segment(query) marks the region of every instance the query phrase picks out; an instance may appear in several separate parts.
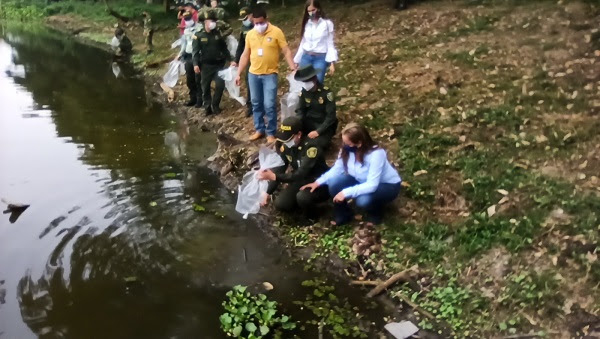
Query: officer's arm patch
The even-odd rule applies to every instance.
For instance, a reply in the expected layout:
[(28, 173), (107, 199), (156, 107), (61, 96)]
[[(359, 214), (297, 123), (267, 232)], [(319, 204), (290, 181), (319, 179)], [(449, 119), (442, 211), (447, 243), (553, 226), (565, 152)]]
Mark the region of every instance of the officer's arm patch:
[(314, 158), (316, 157), (318, 153), (318, 149), (315, 147), (311, 147), (309, 148), (308, 148), (306, 153), (309, 158)]
[(285, 150), (285, 146), (282, 144), (280, 148), (280, 152), (282, 152), (282, 154)]
[(334, 99), (333, 93), (332, 92), (328, 92), (330, 93), (327, 93), (327, 98), (329, 101), (333, 101)]
[(199, 38), (195, 35), (193, 35), (192, 38), (193, 40), (197, 40)]

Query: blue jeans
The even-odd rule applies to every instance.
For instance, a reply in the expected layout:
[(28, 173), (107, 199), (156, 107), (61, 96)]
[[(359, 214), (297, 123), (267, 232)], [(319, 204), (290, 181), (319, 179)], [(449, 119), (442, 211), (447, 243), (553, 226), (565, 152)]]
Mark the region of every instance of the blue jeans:
[(326, 71), (329, 64), (325, 60), (326, 54), (314, 55), (310, 55), (305, 52), (302, 56), (299, 67), (303, 67), (308, 65), (312, 65), (317, 71), (317, 77), (320, 83), (323, 84)]
[[(256, 131), (267, 135), (274, 136), (277, 129), (277, 105), (276, 101), (277, 97), (277, 86), (278, 76), (276, 73), (264, 75), (258, 75), (249, 73), (248, 80), (251, 97), (254, 125)], [(265, 114), (267, 123), (265, 128)]]
[[(382, 221), (382, 213), (384, 205), (391, 202), (399, 195), (401, 184), (399, 183), (394, 184), (380, 183), (375, 191), (371, 193), (360, 195), (354, 199), (357, 207), (363, 209), (367, 212), (367, 216), (366, 220), (377, 224)], [(330, 196), (333, 197), (345, 188), (357, 185), (359, 182), (352, 176), (345, 174), (330, 179), (328, 185)], [(353, 211), (346, 201), (341, 203), (334, 203), (334, 219), (338, 225), (350, 222), (353, 216)]]

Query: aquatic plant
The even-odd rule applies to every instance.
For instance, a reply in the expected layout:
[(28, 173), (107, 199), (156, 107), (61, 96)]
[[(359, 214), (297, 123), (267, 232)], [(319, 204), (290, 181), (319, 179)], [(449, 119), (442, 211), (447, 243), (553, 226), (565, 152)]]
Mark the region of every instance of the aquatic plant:
[(271, 301), (263, 294), (254, 295), (247, 291), (247, 287), (238, 285), (230, 291), (226, 293), (228, 300), (224, 301), (223, 305), (226, 311), (220, 317), (221, 327), (228, 336), (239, 338), (262, 338), (270, 334), (278, 335), (283, 330), (291, 330), (296, 327), (296, 323), (292, 321), (290, 317), (279, 313), (277, 309), (277, 302)]

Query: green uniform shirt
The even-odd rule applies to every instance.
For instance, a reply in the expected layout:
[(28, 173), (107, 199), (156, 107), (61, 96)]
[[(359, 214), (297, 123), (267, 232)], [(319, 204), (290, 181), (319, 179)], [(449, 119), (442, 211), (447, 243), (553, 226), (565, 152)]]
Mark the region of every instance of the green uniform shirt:
[[(325, 161), (324, 153), (318, 146), (314, 144), (312, 140), (308, 140), (297, 147), (290, 148), (279, 142), (276, 145), (278, 153), (284, 162), (283, 166), (273, 169), (273, 171), (276, 175), (276, 180), (270, 182), (266, 193), (273, 194), (280, 182), (287, 183), (301, 181), (312, 181), (328, 170), (328, 167)], [(291, 166), (292, 170), (289, 174), (285, 171)]]
[(226, 61), (231, 59), (225, 40), (216, 30), (209, 32), (203, 31), (195, 33), (192, 44), (193, 48), (193, 52), (192, 53), (194, 66), (199, 66), (202, 64), (221, 64)]
[(312, 91), (301, 90), (299, 105), (295, 112), (301, 119), (303, 123), (303, 134), (306, 135), (312, 131), (317, 131), (321, 135), (329, 133), (335, 134), (338, 122), (336, 114), (336, 106), (333, 94), (328, 88), (319, 84), (316, 90)]

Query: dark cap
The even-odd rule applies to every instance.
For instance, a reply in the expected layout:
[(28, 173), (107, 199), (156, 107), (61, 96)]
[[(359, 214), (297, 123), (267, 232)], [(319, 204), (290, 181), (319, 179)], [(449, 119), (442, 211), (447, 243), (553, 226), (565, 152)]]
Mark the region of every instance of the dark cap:
[(281, 125), (278, 132), (275, 136), (279, 141), (285, 142), (290, 140), (292, 136), (296, 134), (302, 130), (302, 121), (298, 117), (292, 116), (293, 117), (288, 117), (282, 121)]
[(242, 7), (239, 12), (239, 20), (244, 20), (250, 13), (250, 11), (248, 7)]
[(184, 7), (190, 7), (195, 8), (194, 4), (192, 2), (188, 2), (186, 3), (185, 3)]
[(309, 64), (309, 65), (299, 68), (296, 72), (294, 76), (294, 79), (298, 81), (306, 81), (316, 76), (317, 75), (317, 71), (313, 66)]

